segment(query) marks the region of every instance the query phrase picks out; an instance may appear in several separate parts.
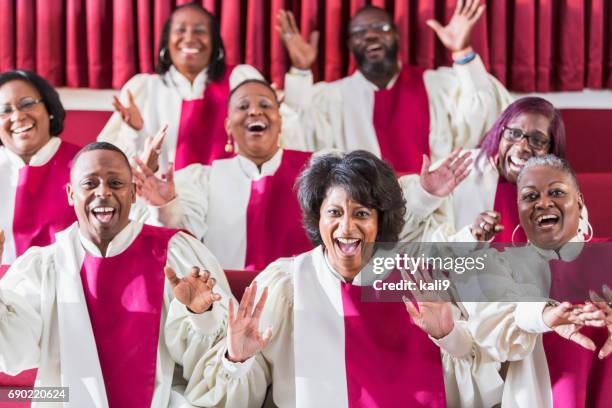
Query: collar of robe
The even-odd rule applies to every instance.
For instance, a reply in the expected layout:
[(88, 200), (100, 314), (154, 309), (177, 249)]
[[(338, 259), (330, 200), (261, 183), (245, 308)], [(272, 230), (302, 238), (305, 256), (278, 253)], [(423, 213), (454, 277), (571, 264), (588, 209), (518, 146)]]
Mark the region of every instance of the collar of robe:
[[(52, 158), (59, 148), (61, 144), (61, 139), (58, 137), (50, 137), (49, 141), (33, 155), (28, 165), (34, 167), (43, 166)], [(0, 146), (0, 152), (4, 152), (13, 166), (19, 169), (26, 166), (26, 164), (20, 156), (4, 146)]]

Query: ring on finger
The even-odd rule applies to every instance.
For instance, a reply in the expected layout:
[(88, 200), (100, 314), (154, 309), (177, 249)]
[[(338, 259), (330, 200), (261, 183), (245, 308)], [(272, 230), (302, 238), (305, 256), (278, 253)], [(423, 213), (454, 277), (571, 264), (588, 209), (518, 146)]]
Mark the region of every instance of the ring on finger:
[(482, 221), (479, 226), (482, 230), (485, 230), (485, 225), (486, 227), (487, 223), (486, 221)]

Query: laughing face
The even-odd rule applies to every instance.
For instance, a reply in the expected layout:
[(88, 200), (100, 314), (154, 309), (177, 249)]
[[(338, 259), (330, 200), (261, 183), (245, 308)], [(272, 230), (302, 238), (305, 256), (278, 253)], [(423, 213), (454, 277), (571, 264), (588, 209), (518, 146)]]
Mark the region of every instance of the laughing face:
[(6, 83), (0, 87), (0, 106), (7, 108), (12, 107), (12, 113), (0, 116), (0, 139), (3, 145), (19, 156), (27, 163), (36, 152), (46, 144), (51, 137), (49, 131), (50, 123), (49, 114), (38, 91), (26, 81), (14, 80)]
[(234, 92), (229, 103), (228, 114), (225, 124), (227, 133), (232, 135), (238, 147), (238, 153), (259, 165), (270, 159), (278, 149), (281, 125), (281, 119), (279, 111), (279, 104), (273, 91), (263, 84), (255, 82), (251, 82), (242, 85)]
[(213, 48), (209, 17), (200, 10), (192, 7), (187, 7), (178, 10), (173, 14), (168, 42), (168, 48), (172, 62), (176, 69), (184, 75), (189, 76), (198, 73), (208, 66)]
[[(511, 183), (516, 183), (518, 175), (528, 159), (535, 156), (542, 156), (549, 153), (552, 145), (551, 143), (542, 148), (533, 148), (527, 138), (523, 137), (520, 141), (515, 142), (507, 139), (505, 133), (500, 140), (498, 152), (498, 170), (501, 176)], [(551, 136), (549, 131), (550, 123), (549, 119), (540, 114), (534, 113), (522, 113), (511, 120), (506, 126), (506, 128), (519, 130), (528, 135), (536, 135), (540, 138), (544, 138), (550, 140)], [(506, 129), (504, 133), (510, 131)]]
[(529, 167), (522, 176), (518, 187), (518, 205), (520, 222), (530, 242), (541, 248), (548, 249), (558, 249), (576, 235), (578, 230), (580, 213), (584, 204), (582, 195), (578, 190), (570, 175), (558, 169), (544, 166)]
[(367, 208), (352, 199), (344, 188), (339, 186), (334, 186), (329, 188), (320, 210), (319, 230), (332, 267), (345, 278), (350, 281), (357, 275), (372, 255), (373, 245), (365, 245), (375, 243), (378, 231), (378, 213), (376, 209)]
[(136, 194), (129, 165), (120, 153), (108, 150), (93, 150), (81, 154), (73, 165), (70, 184), (68, 188), (69, 203), (75, 207), (81, 233), (105, 252), (109, 242), (129, 223), (129, 214), (131, 206), (135, 201)]
[(361, 12), (351, 20), (349, 30), (349, 49), (353, 54), (360, 70), (368, 76), (383, 76), (391, 74), (397, 69), (398, 37), (397, 32), (393, 29), (392, 22), (386, 14), (379, 10), (372, 9)]

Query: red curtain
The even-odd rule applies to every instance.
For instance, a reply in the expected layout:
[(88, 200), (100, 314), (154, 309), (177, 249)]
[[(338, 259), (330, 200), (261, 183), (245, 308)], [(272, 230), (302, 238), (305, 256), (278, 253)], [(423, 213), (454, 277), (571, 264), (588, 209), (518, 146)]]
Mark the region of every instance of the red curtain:
[[(0, 0), (0, 70), (23, 68), (35, 70), (59, 86), (101, 88), (120, 87), (135, 73), (153, 71), (162, 26), (174, 7), (189, 0)], [(512, 91), (529, 91), (579, 90), (585, 88), (612, 88), (612, 2), (605, 0), (488, 0), (486, 14), (474, 29), (472, 42), (492, 73)], [(400, 53), (403, 62), (430, 68), (450, 64), (450, 57), (424, 22), (431, 17), (446, 22), (452, 14), (456, 0), (200, 0), (204, 6), (219, 17), (229, 63), (246, 63), (254, 65), (273, 81), (280, 84), (289, 62), (281, 41), (274, 31), (276, 11), (285, 7), (295, 13), (304, 36), (315, 29), (320, 30), (319, 57), (314, 69), (317, 79), (333, 80), (348, 74), (355, 67), (346, 47), (346, 27), (351, 15), (364, 4), (371, 3), (385, 8), (394, 16), (401, 38)]]

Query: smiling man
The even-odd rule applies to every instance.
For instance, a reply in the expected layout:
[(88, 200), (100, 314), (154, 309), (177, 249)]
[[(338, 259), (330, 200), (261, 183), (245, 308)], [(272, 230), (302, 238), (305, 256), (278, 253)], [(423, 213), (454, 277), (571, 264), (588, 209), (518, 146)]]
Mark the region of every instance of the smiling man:
[[(218, 300), (229, 296), (229, 286), (217, 261), (201, 243), (185, 232), (143, 225), (128, 218), (136, 196), (131, 170), (126, 156), (116, 146), (106, 143), (91, 143), (75, 156), (67, 198), (75, 210), (78, 222), (56, 235), (56, 243), (46, 247), (33, 247), (17, 260), (0, 283), (0, 370), (13, 374), (32, 367), (39, 367), (36, 386), (68, 386), (72, 406), (146, 406), (163, 407), (180, 403), (182, 397), (172, 389), (175, 362), (184, 366), (183, 375), (189, 379), (192, 359), (197, 358), (222, 337), (227, 309)], [(187, 277), (178, 278), (174, 271), (182, 273), (192, 267)], [(166, 336), (168, 325), (174, 327), (175, 337)], [(219, 294), (211, 292), (217, 281)]]
[(446, 48), (452, 52), (455, 63), (452, 69), (425, 70), (410, 66), (401, 66), (398, 58), (399, 34), (391, 16), (383, 9), (369, 5), (362, 8), (353, 16), (348, 28), (348, 47), (357, 62), (357, 70), (351, 76), (329, 83), (314, 84), (310, 68), (317, 56), (317, 35), (312, 36), (310, 43), (303, 41), (291, 12), (281, 11), (277, 18), (277, 30), (282, 36), (293, 66), (285, 78), (285, 103), (298, 114), (303, 130), (303, 137), (294, 140), (286, 134), (283, 141), (288, 148), (311, 150), (334, 147), (347, 151), (359, 149), (367, 150), (386, 160), (400, 173), (417, 173), (420, 169), (424, 154), (437, 160), (447, 156), (456, 147), (475, 147), (485, 132), (510, 100), (509, 95), (500, 83), (487, 74), (485, 67), (470, 45), (470, 33), (484, 11), (478, 0), (457, 1), (457, 7), (448, 25), (443, 27), (434, 20), (427, 21)]

